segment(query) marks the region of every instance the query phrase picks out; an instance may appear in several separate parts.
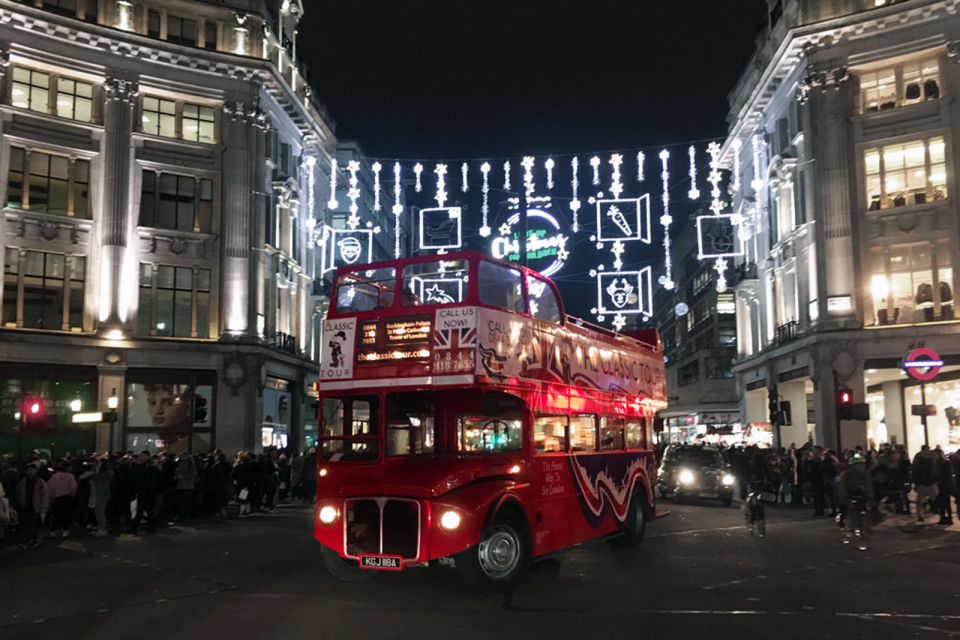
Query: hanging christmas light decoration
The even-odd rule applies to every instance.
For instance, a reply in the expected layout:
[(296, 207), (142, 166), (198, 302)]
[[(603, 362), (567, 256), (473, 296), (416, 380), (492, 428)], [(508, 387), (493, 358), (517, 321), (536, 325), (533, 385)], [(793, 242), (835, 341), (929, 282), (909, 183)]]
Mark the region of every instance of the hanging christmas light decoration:
[(401, 166), (400, 162), (395, 162), (393, 167), (394, 179), (394, 203), (392, 211), (395, 216), (400, 216), (403, 212), (403, 207), (401, 203), (402, 188), (401, 179)]
[(424, 169), (423, 165), (419, 162), (414, 165), (415, 181), (415, 191), (418, 193), (422, 192), (422, 173)]
[(469, 189), (468, 182), (468, 162), (463, 162), (461, 166), (461, 193), (467, 193)]
[(751, 187), (755, 193), (759, 193), (764, 187), (764, 181), (761, 177), (762, 173), (761, 162), (761, 155), (764, 142), (760, 134), (755, 134), (752, 139), (753, 165), (753, 170), (754, 176), (751, 183)]
[(590, 163), (593, 169), (593, 176), (592, 183), (595, 187), (600, 185), (600, 174), (599, 169), (601, 162), (600, 158), (598, 156), (594, 156), (590, 159)]
[(315, 214), (316, 202), (316, 176), (315, 174), (316, 160), (315, 156), (305, 156), (304, 165), (306, 170), (307, 192), (307, 221), (313, 220), (314, 226), (316, 222)]
[(481, 165), (482, 183), (482, 204), (481, 208), (482, 216), (482, 224), (479, 231), (480, 235), (485, 238), (490, 236), (491, 230), (488, 223), (489, 207), (489, 175), (491, 168), (489, 162), (485, 162)]
[(533, 168), (535, 165), (535, 158), (532, 156), (524, 156), (521, 162), (521, 165), (524, 169), (524, 176), (523, 178), (525, 191), (528, 198), (532, 196), (535, 192), (535, 186), (533, 174)]
[(448, 195), (446, 191), (445, 178), (447, 171), (447, 165), (442, 163), (438, 163), (435, 168), (434, 172), (437, 177), (435, 199), (438, 207), (444, 207)]
[(616, 153), (611, 155), (609, 162), (612, 167), (611, 185), (610, 190), (613, 194), (615, 198), (619, 198), (623, 191), (623, 185), (621, 179), (621, 170), (620, 168), (623, 162), (623, 158), (622, 154)]
[(355, 229), (359, 226), (360, 220), (358, 213), (359, 209), (358, 201), (360, 196), (359, 182), (357, 174), (360, 168), (359, 162), (355, 160), (350, 160), (347, 167), (349, 175), (349, 187), (347, 195), (350, 201), (350, 206), (349, 208), (350, 214), (347, 219), (347, 224), (350, 229)]
[(503, 163), (504, 177), (504, 190), (509, 192), (511, 189), (511, 164), (509, 160), (508, 160)]
[(644, 182), (645, 178), (645, 155), (643, 151), (638, 151), (636, 159), (637, 159), (637, 182), (640, 183)]
[(578, 175), (579, 169), (579, 161), (577, 157), (573, 157), (571, 161), (572, 179), (571, 178), (572, 196), (570, 204), (570, 208), (572, 212), (572, 229), (573, 233), (579, 232), (578, 213), (582, 204), (578, 197), (579, 183), (579, 179)]
[(700, 192), (697, 186), (696, 152), (695, 148), (692, 144), (688, 149), (689, 163), (689, 176), (691, 184), (691, 188), (688, 192), (688, 197), (692, 200), (697, 200), (700, 196)]
[(662, 197), (663, 213), (660, 219), (664, 232), (664, 241), (663, 239), (665, 273), (657, 281), (667, 290), (672, 290), (675, 284), (672, 278), (672, 268), (671, 247), (670, 226), (672, 222), (672, 217), (670, 213), (669, 174), (668, 164), (670, 153), (664, 148), (659, 155), (661, 162)]
[(723, 213), (725, 205), (721, 198), (720, 183), (722, 179), (720, 168), (721, 147), (717, 142), (711, 142), (707, 150), (711, 158), (708, 179), (711, 185), (711, 216), (699, 216), (696, 221), (698, 234), (699, 259), (714, 259), (713, 267), (718, 276), (716, 288), (721, 293), (727, 290), (726, 272), (729, 265), (728, 258), (742, 255), (742, 249), (738, 248), (739, 236), (736, 218), (742, 217)]
[(381, 196), (380, 173), (382, 169), (382, 165), (379, 161), (375, 161), (371, 166), (374, 176), (374, 211), (379, 212), (381, 211), (381, 205), (380, 198)]
[(330, 174), (330, 197), (326, 206), (331, 210), (339, 207), (339, 203), (336, 197), (337, 189), (337, 177), (338, 167), (335, 159), (331, 161)]
[(732, 142), (733, 158), (733, 173), (731, 187), (734, 192), (739, 192), (741, 185), (741, 164), (740, 155), (742, 147), (742, 143), (739, 138), (735, 138)]
[(547, 189), (551, 190), (554, 188), (553, 171), (555, 167), (555, 163), (552, 158), (548, 158), (544, 163), (544, 166), (546, 171), (547, 185)]

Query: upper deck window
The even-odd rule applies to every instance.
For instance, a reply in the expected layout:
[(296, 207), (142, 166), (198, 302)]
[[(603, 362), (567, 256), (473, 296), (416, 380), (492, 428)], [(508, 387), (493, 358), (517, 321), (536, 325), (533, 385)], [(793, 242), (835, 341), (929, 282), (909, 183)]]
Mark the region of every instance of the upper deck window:
[(560, 307), (553, 289), (545, 279), (528, 275), (527, 281), (530, 303), (530, 312), (533, 317), (550, 322), (561, 323), (561, 314)]
[(353, 313), (388, 307), (393, 304), (396, 274), (394, 267), (381, 268), (349, 273), (340, 277), (337, 290), (337, 312), (342, 313)]
[(507, 267), (488, 261), (482, 261), (479, 266), (478, 279), (480, 301), (484, 304), (512, 311), (523, 312), (524, 308), (521, 274), (519, 270)]
[(403, 270), (403, 305), (408, 306), (461, 303), (465, 298), (468, 280), (469, 264), (466, 260), (439, 260), (430, 262), (416, 263), (405, 266)]

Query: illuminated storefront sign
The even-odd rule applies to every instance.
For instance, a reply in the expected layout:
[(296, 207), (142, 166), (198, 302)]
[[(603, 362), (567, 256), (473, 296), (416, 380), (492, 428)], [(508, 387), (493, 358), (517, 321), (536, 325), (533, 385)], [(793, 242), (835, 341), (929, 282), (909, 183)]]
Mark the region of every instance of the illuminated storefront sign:
[[(527, 256), (530, 267), (548, 277), (553, 275), (563, 268), (570, 254), (567, 248), (568, 237), (561, 233), (561, 227), (555, 217), (548, 213), (537, 209), (529, 209), (527, 213)], [(501, 236), (494, 239), (491, 244), (491, 254), (497, 258), (516, 262), (520, 260), (519, 232), (516, 228), (520, 220), (520, 214), (516, 211), (501, 228)]]
[(943, 361), (935, 351), (929, 348), (922, 347), (913, 350), (906, 354), (902, 360), (901, 367), (907, 374), (917, 380), (926, 382), (932, 380), (937, 376), (944, 365)]

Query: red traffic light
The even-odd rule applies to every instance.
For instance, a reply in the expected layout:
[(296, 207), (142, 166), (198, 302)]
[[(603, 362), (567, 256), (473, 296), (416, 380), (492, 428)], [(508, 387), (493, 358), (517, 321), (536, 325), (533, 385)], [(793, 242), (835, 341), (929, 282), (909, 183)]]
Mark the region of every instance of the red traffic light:
[(35, 415), (39, 414), (41, 410), (41, 406), (39, 402), (33, 401), (35, 402), (30, 403), (28, 410), (30, 414)]
[(844, 405), (848, 405), (853, 404), (854, 398), (852, 390), (845, 388), (843, 388), (838, 391), (837, 399), (839, 404)]

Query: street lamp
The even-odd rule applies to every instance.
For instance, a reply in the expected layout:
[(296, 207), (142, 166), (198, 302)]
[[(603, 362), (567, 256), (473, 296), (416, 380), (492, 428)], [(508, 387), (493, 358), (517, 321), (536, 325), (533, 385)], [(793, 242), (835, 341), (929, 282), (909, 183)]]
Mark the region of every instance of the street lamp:
[(114, 430), (118, 415), (117, 411), (119, 404), (119, 400), (116, 394), (116, 389), (113, 388), (110, 396), (107, 401), (107, 405), (108, 409), (107, 416), (110, 425), (109, 429), (108, 454), (111, 453), (114, 445)]

